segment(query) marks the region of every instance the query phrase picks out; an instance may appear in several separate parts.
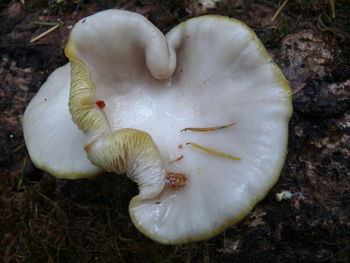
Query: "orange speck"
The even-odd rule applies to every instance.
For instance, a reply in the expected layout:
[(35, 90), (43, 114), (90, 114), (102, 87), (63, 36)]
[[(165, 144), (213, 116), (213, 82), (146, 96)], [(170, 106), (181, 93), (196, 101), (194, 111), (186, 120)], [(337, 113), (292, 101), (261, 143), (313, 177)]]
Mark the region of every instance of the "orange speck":
[(178, 189), (183, 187), (187, 185), (188, 177), (184, 174), (172, 172), (167, 172), (166, 175), (166, 185), (170, 188), (174, 189)]
[(178, 161), (182, 160), (184, 157), (182, 154), (180, 157), (176, 158), (176, 159), (169, 162), (169, 165)]
[(181, 143), (178, 147), (178, 149), (183, 149), (183, 145)]
[(101, 109), (103, 109), (106, 105), (104, 101), (102, 100), (98, 100), (97, 102), (96, 100), (96, 105)]
[(84, 146), (84, 150), (87, 152), (89, 152), (91, 149), (91, 144), (88, 144)]

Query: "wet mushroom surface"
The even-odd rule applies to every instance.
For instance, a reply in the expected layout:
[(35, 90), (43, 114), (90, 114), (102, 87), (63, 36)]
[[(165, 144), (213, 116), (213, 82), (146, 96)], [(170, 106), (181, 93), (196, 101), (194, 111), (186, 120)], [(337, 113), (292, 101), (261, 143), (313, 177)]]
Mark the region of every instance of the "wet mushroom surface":
[[(329, 1), (290, 1), (280, 11), (281, 1), (217, 1), (216, 7), (198, 9), (195, 1), (155, 1), (151, 0), (129, 1), (29, 1), (10, 1), (0, 4), (0, 48), (0, 107), (1, 111), (0, 156), (0, 257), (6, 262), (68, 262), (113, 262), (117, 261), (152, 262), (164, 261), (169, 262), (190, 261), (197, 262), (290, 262), (349, 262), (349, 205), (349, 134), (349, 50), (348, 1), (335, 2), (335, 18), (330, 17)], [(139, 232), (131, 222), (128, 212), (128, 204), (131, 198), (138, 194), (137, 186), (125, 176), (117, 176), (112, 173), (86, 179), (72, 180), (59, 180), (48, 173), (33, 166), (27, 156), (23, 138), (22, 121), (24, 110), (39, 88), (56, 68), (68, 62), (63, 52), (71, 27), (80, 19), (105, 9), (115, 7), (141, 13), (165, 33), (181, 22), (200, 14), (217, 14), (237, 18), (246, 23), (255, 31), (290, 82), (293, 93), (293, 113), (289, 129), (288, 155), (279, 180), (266, 196), (239, 224), (229, 227), (221, 234), (208, 240), (184, 245), (166, 246), (154, 242)], [(34, 42), (30, 41), (58, 23), (62, 23), (59, 27)], [(214, 126), (189, 126), (184, 128), (209, 128)], [(275, 20), (270, 21), (278, 9), (279, 14)], [(95, 101), (102, 107), (104, 102)], [(237, 123), (229, 128), (239, 127)]]
[[(81, 178), (100, 173), (98, 167), (108, 172), (123, 173), (138, 184), (140, 193), (131, 200), (129, 210), (132, 219), (137, 228), (152, 239), (162, 243), (182, 243), (210, 238), (244, 217), (258, 201), (262, 199), (278, 178), (286, 155), (288, 122), (291, 114), (291, 94), (288, 83), (252, 30), (240, 21), (219, 16), (204, 16), (188, 20), (175, 27), (165, 36), (145, 18), (135, 13), (117, 10), (107, 10), (82, 19), (73, 28), (65, 52), (71, 63), (54, 72), (29, 105), (24, 116), (24, 135), (28, 149), (34, 164), (62, 178)], [(59, 147), (65, 144), (69, 147)]]

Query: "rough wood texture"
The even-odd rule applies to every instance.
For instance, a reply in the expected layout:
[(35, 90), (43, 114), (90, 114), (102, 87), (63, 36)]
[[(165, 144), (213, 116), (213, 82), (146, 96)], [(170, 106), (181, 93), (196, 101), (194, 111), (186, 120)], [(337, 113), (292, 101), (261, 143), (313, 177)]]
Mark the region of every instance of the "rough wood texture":
[[(336, 2), (336, 19), (331, 19), (328, 1), (289, 1), (275, 21), (270, 22), (281, 1), (218, 1), (216, 7), (198, 5), (198, 1), (160, 1), (150, 0), (128, 1), (58, 1), (26, 0), (24, 5), (19, 1), (4, 1), (0, 3), (0, 128), (0, 262), (224, 262), (350, 262), (350, 192), (350, 111), (350, 3), (346, 0)], [(129, 199), (137, 193), (136, 186), (122, 176), (108, 175), (92, 179), (69, 181), (56, 179), (32, 166), (29, 161), (23, 169), (24, 160), (28, 160), (22, 134), (21, 121), (25, 107), (52, 70), (66, 62), (63, 51), (70, 28), (78, 19), (101, 10), (114, 7), (135, 11), (146, 16), (164, 32), (187, 18), (206, 13), (212, 13), (230, 16), (243, 20), (255, 30), (288, 78), (295, 93), (293, 99), (294, 113), (290, 123), (289, 153), (280, 180), (261, 203), (242, 222), (211, 240), (179, 246), (162, 246), (151, 241), (138, 232), (131, 223), (128, 214)], [(55, 22), (60, 18), (64, 23), (60, 28), (34, 43), (29, 43), (30, 39), (45, 31), (47, 27), (35, 25), (35, 21)], [(278, 202), (274, 195), (288, 190), (292, 197)], [(18, 187), (21, 177), (25, 181)]]

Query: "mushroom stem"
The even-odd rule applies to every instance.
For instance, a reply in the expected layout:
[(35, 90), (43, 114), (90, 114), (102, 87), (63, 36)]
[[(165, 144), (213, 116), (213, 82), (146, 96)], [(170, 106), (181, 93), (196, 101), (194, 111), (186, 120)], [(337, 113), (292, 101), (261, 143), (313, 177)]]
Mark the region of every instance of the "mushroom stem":
[(158, 148), (153, 141), (150, 135), (142, 131), (134, 129), (122, 129), (102, 136), (85, 146), (85, 150), (90, 161), (95, 165), (109, 172), (114, 172), (118, 174), (126, 173), (129, 178), (138, 184), (140, 192), (141, 199), (149, 199), (155, 197), (163, 190), (165, 183), (165, 172)]
[(70, 58), (71, 72), (71, 83), (69, 101), (69, 110), (72, 116), (73, 121), (76, 123), (80, 130), (84, 132), (87, 136), (89, 142), (99, 136), (110, 132), (110, 128), (105, 116), (97, 104), (91, 103), (95, 94), (95, 86), (91, 80), (90, 70), (88, 68), (84, 63), (73, 55), (71, 51), (73, 48), (69, 42), (66, 49), (65, 48), (66, 56)]

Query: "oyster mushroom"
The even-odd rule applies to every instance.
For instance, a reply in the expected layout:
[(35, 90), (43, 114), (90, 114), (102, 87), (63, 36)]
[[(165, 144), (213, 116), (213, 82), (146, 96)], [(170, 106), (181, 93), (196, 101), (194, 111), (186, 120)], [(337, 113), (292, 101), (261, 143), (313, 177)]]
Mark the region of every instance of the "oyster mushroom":
[(30, 155), (37, 166), (60, 178), (76, 178), (93, 176), (105, 171), (124, 173), (138, 184), (140, 193), (131, 200), (129, 207), (130, 215), (136, 227), (147, 236), (161, 243), (171, 244), (202, 240), (212, 237), (243, 218), (266, 194), (278, 178), (286, 155), (288, 124), (292, 109), (290, 88), (279, 68), (272, 61), (267, 52), (252, 30), (240, 21), (219, 16), (203, 16), (181, 23), (164, 36), (155, 26), (142, 16), (128, 11), (107, 10), (81, 20), (73, 27), (65, 52), (71, 63), (55, 70), (29, 105), (24, 115), (24, 136)]

